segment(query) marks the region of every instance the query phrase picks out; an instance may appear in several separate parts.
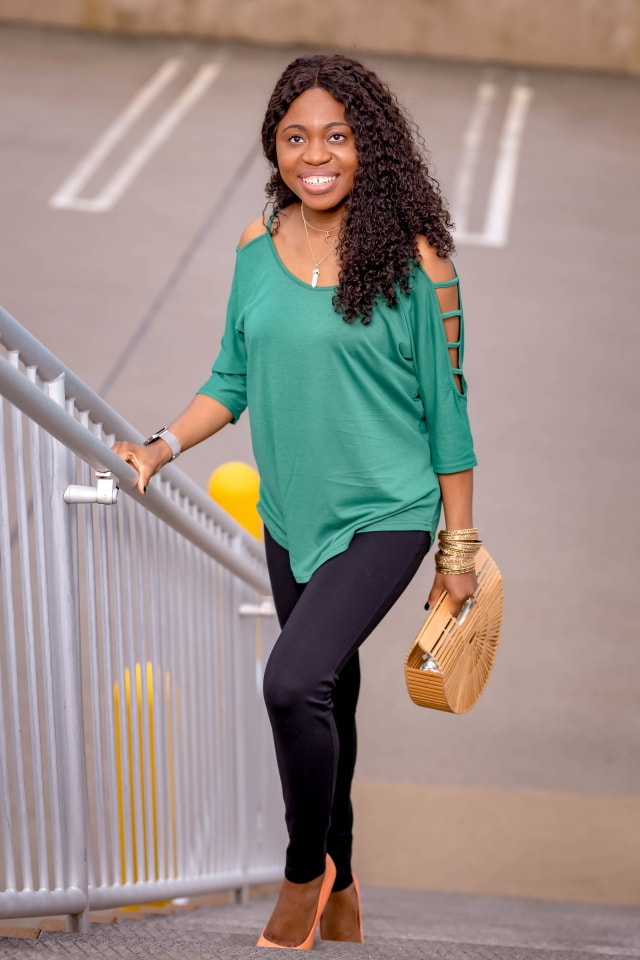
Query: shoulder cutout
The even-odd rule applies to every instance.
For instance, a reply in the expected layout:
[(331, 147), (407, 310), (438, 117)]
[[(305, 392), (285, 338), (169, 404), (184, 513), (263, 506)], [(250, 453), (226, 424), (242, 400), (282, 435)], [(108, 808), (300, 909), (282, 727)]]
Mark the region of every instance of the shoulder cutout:
[(439, 283), (451, 280), (457, 276), (450, 257), (439, 257), (435, 249), (431, 246), (423, 235), (418, 235), (417, 240), (418, 251), (421, 257), (421, 266), (427, 274), (433, 283)]
[(461, 367), (463, 343), (463, 330), (462, 312), (457, 274), (449, 257), (439, 257), (436, 251), (422, 234), (417, 239), (418, 250), (421, 257), (421, 267), (434, 285), (442, 319), (453, 379), (458, 393), (464, 396), (466, 389)]
[(252, 240), (265, 233), (266, 233), (266, 227), (262, 215), (250, 223), (243, 231), (238, 244), (238, 249), (249, 243)]

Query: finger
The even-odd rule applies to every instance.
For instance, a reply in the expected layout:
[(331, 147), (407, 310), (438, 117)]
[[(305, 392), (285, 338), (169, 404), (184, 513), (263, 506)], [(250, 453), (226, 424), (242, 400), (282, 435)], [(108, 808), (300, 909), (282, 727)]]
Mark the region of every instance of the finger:
[(455, 600), (449, 595), (449, 605), (452, 617), (457, 618), (461, 608), (463, 601), (461, 600)]
[(111, 449), (124, 459), (126, 459), (127, 454), (132, 451), (132, 445), (127, 441), (117, 441), (112, 445)]
[(427, 600), (425, 604), (425, 610), (429, 611), (428, 610), (432, 608), (439, 597), (440, 593), (433, 588), (432, 589), (428, 596)]
[(145, 477), (141, 474), (138, 479), (137, 488), (141, 495), (144, 495), (146, 492), (149, 478)]
[(130, 464), (136, 471), (138, 475), (136, 486), (140, 493), (144, 494), (149, 479), (148, 474), (144, 467), (140, 462), (134, 452), (130, 450), (124, 450), (120, 455), (126, 463)]
[(473, 594), (465, 593), (464, 595), (460, 595), (450, 598), (450, 606), (453, 616), (457, 618), (462, 610), (472, 597), (472, 604), (475, 603), (475, 598), (473, 598)]
[(443, 584), (436, 575), (425, 605), (425, 609), (427, 610), (433, 607), (440, 597), (445, 589)]
[(143, 496), (146, 492), (147, 488), (150, 477), (148, 469), (142, 466), (136, 467), (138, 470), (138, 474), (137, 489)]
[(135, 452), (127, 442), (122, 441), (118, 441), (110, 448), (121, 457), (125, 462), (130, 464), (135, 469), (138, 474), (136, 486), (140, 494), (144, 495), (151, 475), (147, 468), (138, 460)]

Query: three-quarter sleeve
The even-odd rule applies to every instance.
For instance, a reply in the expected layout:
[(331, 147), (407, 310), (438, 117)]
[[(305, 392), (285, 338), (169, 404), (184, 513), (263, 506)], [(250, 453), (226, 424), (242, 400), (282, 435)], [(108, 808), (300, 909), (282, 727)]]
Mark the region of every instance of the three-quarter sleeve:
[(243, 324), (243, 314), (240, 302), (238, 271), (236, 267), (227, 307), (225, 328), (219, 352), (213, 364), (211, 375), (197, 392), (213, 398), (225, 406), (232, 413), (233, 423), (237, 421), (247, 405), (247, 360)]
[[(467, 410), (467, 388), (462, 369), (464, 349), (464, 321), (458, 278), (434, 284), (420, 268), (413, 299), (412, 332), (414, 343), (416, 372), (420, 394), (423, 402), (433, 467), (437, 474), (450, 474), (472, 468), (477, 464)], [(458, 309), (443, 314), (436, 292), (438, 288), (456, 285), (458, 289)], [(455, 314), (459, 319), (459, 333), (457, 342), (448, 342), (444, 324), (445, 319)], [(457, 366), (452, 368), (450, 351), (457, 353)]]

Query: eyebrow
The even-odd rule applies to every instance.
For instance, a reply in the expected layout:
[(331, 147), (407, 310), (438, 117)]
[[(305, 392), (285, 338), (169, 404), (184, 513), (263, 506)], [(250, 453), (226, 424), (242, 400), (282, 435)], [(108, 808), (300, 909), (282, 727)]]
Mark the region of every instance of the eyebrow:
[[(351, 125), (344, 121), (335, 121), (329, 123), (324, 126), (324, 129), (329, 129), (335, 127), (345, 126), (352, 130)], [(300, 124), (289, 124), (287, 127), (283, 128), (283, 132), (292, 129), (306, 130), (307, 129), (304, 125)]]

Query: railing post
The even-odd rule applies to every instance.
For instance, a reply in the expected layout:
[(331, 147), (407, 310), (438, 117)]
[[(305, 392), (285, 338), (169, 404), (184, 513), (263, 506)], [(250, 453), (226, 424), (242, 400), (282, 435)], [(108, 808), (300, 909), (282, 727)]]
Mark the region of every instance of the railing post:
[[(234, 686), (234, 719), (236, 734), (236, 799), (239, 816), (239, 841), (240, 866), (244, 880), (243, 885), (235, 889), (234, 894), (235, 902), (247, 905), (249, 899), (248, 873), (250, 864), (249, 859), (248, 815), (249, 807), (247, 794), (248, 786), (246, 773), (247, 755), (247, 741), (246, 720), (244, 706), (242, 642), (244, 630), (240, 615), (240, 586), (235, 577), (232, 582), (231, 597), (233, 614), (234, 634), (232, 643)], [(242, 554), (242, 544), (239, 537), (235, 537), (231, 544), (237, 554)]]
[[(86, 897), (84, 910), (67, 918), (69, 931), (87, 932), (89, 927), (87, 850), (88, 836), (87, 811), (88, 807), (81, 674), (81, 653), (74, 572), (76, 561), (73, 542), (71, 509), (64, 501), (64, 492), (74, 473), (74, 455), (61, 443), (50, 436), (46, 445), (48, 462), (45, 467), (50, 535), (48, 539), (49, 607), (51, 622), (51, 634), (55, 721), (58, 732), (63, 847), (65, 854), (65, 886), (82, 890)], [(64, 376), (45, 384), (46, 393), (63, 408), (66, 402)]]

